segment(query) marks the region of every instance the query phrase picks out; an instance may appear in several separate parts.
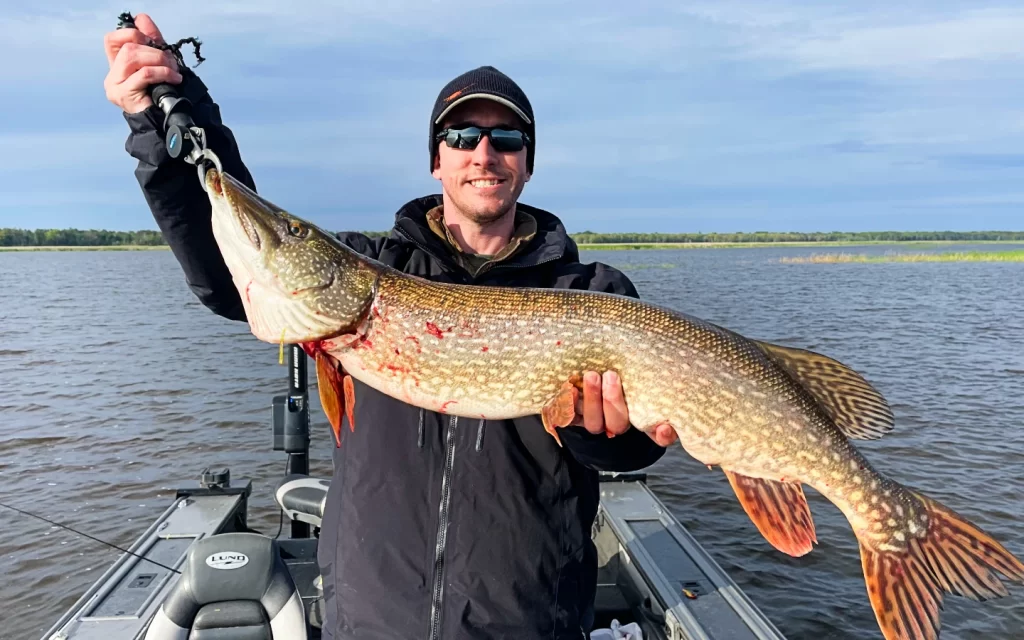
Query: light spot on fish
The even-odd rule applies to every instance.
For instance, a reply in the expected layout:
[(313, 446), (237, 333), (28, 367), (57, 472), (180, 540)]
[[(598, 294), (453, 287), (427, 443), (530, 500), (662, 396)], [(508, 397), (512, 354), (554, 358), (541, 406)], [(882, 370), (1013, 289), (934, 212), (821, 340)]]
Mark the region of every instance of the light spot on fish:
[(864, 503), (859, 503), (856, 508), (857, 512), (862, 514), (866, 513), (868, 509), (868, 505)]
[(842, 460), (842, 454), (838, 452), (834, 452), (833, 455), (833, 459), (838, 462)]
[(882, 551), (895, 552), (902, 551), (902, 547), (893, 545), (886, 543), (882, 543), (877, 547)]
[(888, 526), (893, 527), (897, 526), (898, 522), (893, 518), (889, 518), (887, 522)]
[(877, 480), (873, 480), (870, 486), (872, 490), (877, 490), (879, 483)]
[(817, 436), (813, 435), (812, 433), (808, 433), (807, 436), (810, 442), (815, 443), (819, 442)]
[(854, 475), (852, 478), (853, 482), (857, 484), (862, 484), (863, 482), (863, 478), (859, 475)]
[(858, 490), (855, 490), (851, 495), (851, 500), (855, 501), (859, 501), (862, 499), (863, 495), (862, 491)]
[(877, 509), (873, 509), (870, 514), (872, 518), (877, 521), (877, 528), (881, 528), (882, 524), (880, 520), (880, 513)]
[(912, 535), (917, 533), (919, 529), (915, 522), (911, 520), (907, 522), (909, 531)]
[(892, 509), (890, 505), (886, 503), (883, 502), (881, 505), (884, 511), (885, 509), (886, 513), (891, 513)]
[(876, 495), (872, 495), (870, 499), (872, 504), (877, 504), (878, 502), (878, 496)]
[(895, 508), (896, 512), (899, 516), (903, 516), (904, 515), (904, 511), (902, 505), (898, 504), (897, 504)]

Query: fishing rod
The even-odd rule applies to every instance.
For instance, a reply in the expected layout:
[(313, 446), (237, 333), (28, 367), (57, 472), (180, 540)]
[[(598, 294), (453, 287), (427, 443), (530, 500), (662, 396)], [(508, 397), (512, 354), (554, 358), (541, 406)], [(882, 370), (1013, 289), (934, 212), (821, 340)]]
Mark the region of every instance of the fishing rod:
[(0, 501), (0, 506), (43, 521), (55, 526), (72, 532), (135, 557), (146, 561), (168, 570), (176, 574), (180, 574), (180, 571), (164, 564), (137, 554), (121, 547), (95, 537), (68, 526), (4, 503)]

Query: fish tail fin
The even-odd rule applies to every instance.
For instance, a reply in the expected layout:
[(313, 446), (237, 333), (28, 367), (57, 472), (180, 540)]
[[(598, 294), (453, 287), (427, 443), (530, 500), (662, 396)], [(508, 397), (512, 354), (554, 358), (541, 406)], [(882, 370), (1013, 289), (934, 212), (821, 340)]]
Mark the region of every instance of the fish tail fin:
[(869, 598), (885, 640), (932, 640), (938, 637), (944, 592), (980, 601), (1009, 594), (998, 575), (1024, 584), (1024, 565), (991, 536), (943, 504), (905, 488), (901, 493), (903, 500), (893, 501), (886, 513), (873, 523), (875, 531), (858, 532), (863, 569)]

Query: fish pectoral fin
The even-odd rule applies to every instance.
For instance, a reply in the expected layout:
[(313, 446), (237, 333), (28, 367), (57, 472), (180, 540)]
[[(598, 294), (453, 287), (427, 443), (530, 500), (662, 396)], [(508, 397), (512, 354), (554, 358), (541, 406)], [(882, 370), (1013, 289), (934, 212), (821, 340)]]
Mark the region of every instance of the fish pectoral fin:
[(542, 420), (545, 429), (556, 441), (561, 448), (562, 444), (556, 429), (569, 425), (576, 416), (576, 406), (579, 390), (572, 380), (563, 383), (558, 393), (543, 406), (541, 413)]
[(847, 366), (833, 359), (811, 351), (777, 345), (760, 341), (754, 341), (769, 357), (786, 371), (813, 396), (847, 437), (867, 440), (878, 439), (893, 429), (894, 417), (887, 401), (865, 378)]
[(812, 517), (801, 484), (797, 482), (786, 482), (754, 478), (723, 469), (743, 508), (765, 539), (778, 550), (797, 558), (810, 552), (817, 541)]
[(336, 442), (336, 446), (340, 447), (340, 437), (342, 418), (346, 409), (346, 402), (352, 385), (350, 379), (348, 383), (349, 388), (345, 388), (345, 382), (334, 361), (331, 357), (322, 352), (316, 352), (316, 367), (319, 393), (321, 404), (331, 426)]
[(350, 424), (350, 431), (354, 433), (354, 418), (355, 394), (353, 377), (346, 373), (343, 376), (343, 393), (345, 410)]

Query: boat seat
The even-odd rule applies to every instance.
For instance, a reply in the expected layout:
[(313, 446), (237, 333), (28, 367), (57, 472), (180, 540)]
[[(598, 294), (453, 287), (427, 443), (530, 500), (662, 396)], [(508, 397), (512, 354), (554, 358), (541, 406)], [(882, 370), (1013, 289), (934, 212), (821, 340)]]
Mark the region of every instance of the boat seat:
[(180, 577), (154, 617), (145, 636), (145, 640), (267, 640), (283, 638), (305, 640), (310, 636), (300, 595), (282, 558), (276, 541), (266, 536), (253, 533), (222, 533), (196, 541), (189, 551)]
[(316, 527), (321, 527), (327, 492), (330, 485), (329, 481), (315, 478), (301, 474), (292, 474), (287, 476), (279, 483), (275, 492), (275, 499), (289, 519), (308, 523)]

